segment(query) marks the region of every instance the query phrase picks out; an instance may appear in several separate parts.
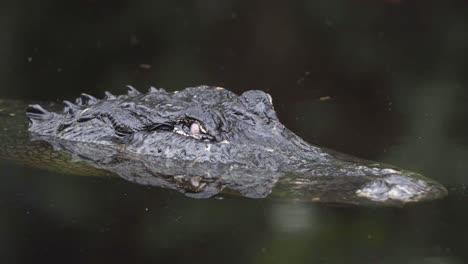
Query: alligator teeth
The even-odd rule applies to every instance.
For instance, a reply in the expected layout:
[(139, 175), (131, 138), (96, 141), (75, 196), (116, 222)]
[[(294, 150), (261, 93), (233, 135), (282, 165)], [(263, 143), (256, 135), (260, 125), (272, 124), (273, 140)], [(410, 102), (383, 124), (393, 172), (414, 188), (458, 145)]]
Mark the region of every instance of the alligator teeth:
[(130, 96), (136, 96), (142, 94), (139, 91), (132, 86), (130, 85), (128, 85), (126, 86), (128, 90), (127, 94)]
[(105, 91), (105, 96), (104, 100), (112, 100), (117, 98), (116, 96), (107, 91)]

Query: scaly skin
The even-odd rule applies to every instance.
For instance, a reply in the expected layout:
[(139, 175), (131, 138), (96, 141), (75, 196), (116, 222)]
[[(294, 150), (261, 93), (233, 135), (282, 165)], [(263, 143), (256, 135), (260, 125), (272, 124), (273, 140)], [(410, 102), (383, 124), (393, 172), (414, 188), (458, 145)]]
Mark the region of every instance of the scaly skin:
[[(202, 86), (185, 89), (177, 93), (169, 93), (163, 90), (152, 89), (145, 95), (130, 87), (128, 95), (114, 96), (108, 93), (105, 99), (100, 100), (88, 95), (82, 95), (75, 103), (65, 102), (66, 106), (62, 114), (50, 112), (37, 105), (29, 105), (27, 113), (30, 122), (29, 129), (34, 142), (48, 142), (56, 150), (74, 157), (72, 161), (79, 161), (95, 168), (113, 172), (130, 181), (175, 189), (194, 197), (209, 197), (225, 189), (235, 190), (245, 196), (258, 198), (267, 196), (276, 185), (274, 195), (301, 200), (340, 203), (395, 205), (440, 198), (446, 195), (446, 190), (439, 184), (420, 175), (389, 166), (373, 163), (310, 145), (282, 125), (276, 115), (269, 95), (260, 91), (249, 91), (239, 96), (222, 88)], [(69, 159), (60, 159), (70, 164)]]
[(77, 163), (71, 162), (70, 156), (60, 152), (54, 151), (52, 146), (48, 143), (39, 141), (31, 142), (29, 138), (29, 133), (27, 130), (27, 123), (25, 119), (24, 111), (27, 107), (27, 103), (15, 100), (0, 99), (0, 159), (8, 160), (27, 166), (49, 170), (56, 172), (85, 176), (91, 175), (98, 176), (109, 175), (109, 173), (86, 165), (81, 163)]

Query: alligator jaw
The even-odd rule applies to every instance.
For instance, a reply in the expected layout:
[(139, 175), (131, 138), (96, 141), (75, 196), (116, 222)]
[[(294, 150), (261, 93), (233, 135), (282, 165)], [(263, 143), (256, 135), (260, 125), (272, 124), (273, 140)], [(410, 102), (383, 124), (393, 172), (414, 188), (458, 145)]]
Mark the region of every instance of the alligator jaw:
[[(276, 187), (279, 196), (293, 198), (302, 197), (298, 200), (328, 203), (349, 204), (377, 206), (402, 206), (406, 204), (440, 199), (447, 195), (447, 190), (439, 183), (414, 172), (404, 170), (394, 166), (368, 161), (324, 148), (319, 148), (309, 145), (309, 147), (297, 152), (301, 158), (290, 158), (283, 168), (286, 173), (284, 177), (280, 179)], [(323, 158), (319, 160), (308, 159), (312, 156), (319, 156)]]
[(434, 200), (442, 198), (447, 195), (447, 190), (440, 184), (415, 173), (403, 171), (381, 177), (382, 175), (344, 175), (328, 176), (322, 175), (318, 176), (313, 174), (301, 175), (293, 173), (288, 173), (279, 180), (272, 194), (273, 197), (278, 197), (306, 202), (314, 202), (332, 204), (339, 204), (375, 206), (382, 207), (382, 206), (399, 207), (414, 203)]

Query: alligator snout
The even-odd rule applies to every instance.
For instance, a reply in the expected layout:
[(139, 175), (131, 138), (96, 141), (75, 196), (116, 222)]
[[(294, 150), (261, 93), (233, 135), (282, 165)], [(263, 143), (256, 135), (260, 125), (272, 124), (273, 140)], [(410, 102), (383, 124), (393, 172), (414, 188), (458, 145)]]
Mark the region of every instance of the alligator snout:
[(356, 191), (356, 195), (373, 201), (380, 202), (394, 201), (399, 203), (416, 202), (438, 199), (447, 195), (447, 190), (439, 184), (425, 178), (421, 175), (409, 172), (400, 172), (394, 171), (396, 172), (382, 178), (377, 178), (369, 182)]

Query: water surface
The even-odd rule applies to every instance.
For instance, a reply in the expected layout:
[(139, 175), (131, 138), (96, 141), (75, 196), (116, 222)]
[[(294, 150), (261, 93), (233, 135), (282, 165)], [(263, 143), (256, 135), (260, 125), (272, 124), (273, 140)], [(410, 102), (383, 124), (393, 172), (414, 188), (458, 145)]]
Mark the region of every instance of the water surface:
[(468, 213), (466, 209), (468, 176), (468, 90), (466, 58), (468, 44), (466, 3), (462, 1), (325, 1), (301, 1), (278, 3), (259, 1), (193, 1), (186, 3), (147, 1), (78, 1), (66, 4), (47, 0), (42, 2), (26, 1), (7, 4), (1, 9), (0, 76), (0, 98), (47, 101), (70, 100), (84, 92), (101, 97), (105, 89), (121, 94), (128, 83), (145, 91), (150, 84), (172, 91), (201, 84), (223, 86), (237, 93), (252, 89), (260, 89), (271, 93), (280, 119), (289, 128), (310, 142), (356, 156), (387, 163), (418, 172), (445, 185), (450, 195), (442, 200), (396, 208), (348, 207), (288, 201), (273, 198), (253, 199), (231, 196), (206, 199), (192, 199), (174, 191), (133, 184), (112, 176), (79, 176), (31, 167), (5, 160), (0, 160), (0, 258), (2, 263), (130, 263), (137, 262), (208, 263), (468, 263)]

